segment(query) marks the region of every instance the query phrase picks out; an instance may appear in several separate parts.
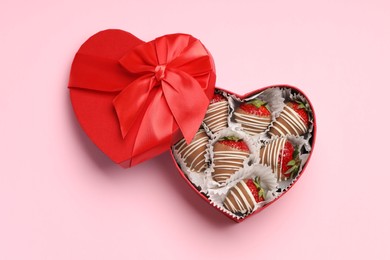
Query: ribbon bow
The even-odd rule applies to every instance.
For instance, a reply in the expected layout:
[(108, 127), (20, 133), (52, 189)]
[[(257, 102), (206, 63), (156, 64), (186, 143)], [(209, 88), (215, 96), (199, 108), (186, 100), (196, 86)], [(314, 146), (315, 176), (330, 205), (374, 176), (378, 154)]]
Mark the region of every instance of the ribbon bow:
[[(135, 49), (120, 59), (120, 64), (130, 73), (140, 75), (137, 79), (121, 91), (121, 93), (114, 99), (113, 103), (120, 123), (122, 136), (126, 136), (139, 116), (142, 116), (143, 108), (156, 100), (150, 100), (150, 96), (155, 87), (157, 91), (162, 93), (173, 116), (187, 142), (190, 142), (195, 134), (204, 116), (205, 109), (209, 105), (209, 100), (205, 93), (206, 84), (197, 80), (211, 71), (212, 67), (207, 51), (199, 41), (188, 35), (178, 35), (176, 34), (158, 38), (155, 40), (136, 47)], [(153, 116), (147, 119), (148, 120), (153, 120)]]
[(214, 67), (211, 56), (200, 41), (189, 35), (181, 34), (174, 34), (160, 37), (150, 42), (139, 44), (116, 60), (102, 58), (80, 53), (72, 66), (77, 67), (77, 71), (81, 71), (79, 75), (74, 74), (69, 87), (105, 92), (118, 93), (113, 100), (113, 104), (119, 123), (121, 136), (125, 140), (132, 139), (133, 156), (139, 155), (158, 146), (169, 143), (163, 149), (168, 149), (172, 143), (174, 132), (179, 128), (187, 143), (191, 142), (201, 123), (208, 106), (215, 80)]

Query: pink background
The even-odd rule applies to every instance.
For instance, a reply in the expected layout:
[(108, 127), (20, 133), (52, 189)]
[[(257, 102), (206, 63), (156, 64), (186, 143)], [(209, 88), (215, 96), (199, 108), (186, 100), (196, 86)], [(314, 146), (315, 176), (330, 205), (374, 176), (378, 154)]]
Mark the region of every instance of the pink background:
[[(389, 99), (390, 29), (389, 1), (195, 1), (60, 1), (29, 1), (1, 0), (0, 5), (0, 68), (1, 73), (0, 122), (0, 259), (302, 259), (390, 259), (388, 244), (390, 232), (390, 218), (387, 188), (390, 180), (388, 161), (389, 133), (387, 103)], [(203, 202), (180, 178), (168, 153), (125, 171), (114, 164), (92, 144), (81, 130), (72, 112), (66, 86), (72, 59), (79, 46), (92, 34), (107, 28), (122, 28), (147, 41), (164, 34), (179, 32), (189, 33), (202, 40), (215, 57), (219, 86), (242, 94), (267, 85), (285, 83), (298, 86), (309, 96), (317, 112), (318, 128), (316, 148), (306, 172), (294, 188), (270, 208), (240, 224), (236, 224)]]

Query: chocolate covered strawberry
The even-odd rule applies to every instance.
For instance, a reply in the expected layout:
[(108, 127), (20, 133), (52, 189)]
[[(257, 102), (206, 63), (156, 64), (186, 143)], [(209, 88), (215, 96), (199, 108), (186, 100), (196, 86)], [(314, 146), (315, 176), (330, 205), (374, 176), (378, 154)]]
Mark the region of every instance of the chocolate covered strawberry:
[(303, 121), (306, 126), (308, 126), (309, 119), (308, 116), (307, 109), (306, 105), (302, 102), (298, 101), (294, 102), (288, 102), (286, 105), (292, 108), (300, 117)]
[(229, 190), (225, 198), (223, 203), (224, 207), (233, 213), (238, 214), (247, 214), (251, 213), (254, 209), (256, 204), (265, 200), (265, 192), (264, 188), (260, 184), (260, 177), (255, 177), (257, 178), (243, 180), (239, 182)]
[(283, 137), (274, 139), (260, 148), (260, 163), (264, 165), (270, 166), (274, 173), (278, 181), (286, 180), (296, 176), (298, 172), (300, 164), (299, 152), (297, 148), (293, 146), (293, 144), (285, 138)]
[(175, 149), (182, 159), (188, 168), (192, 171), (199, 172), (203, 172), (207, 168), (206, 157), (206, 152), (207, 146), (209, 139), (207, 135), (203, 129), (199, 129), (195, 136), (190, 144), (186, 143), (185, 139), (180, 140), (175, 146)]
[(227, 117), (228, 119), (228, 102), (226, 98), (220, 94), (215, 93), (212, 99), (211, 100), (204, 119), (204, 122), (209, 129), (214, 133), (215, 133), (225, 128), (227, 128), (228, 124)]
[(249, 149), (246, 143), (241, 139), (235, 136), (228, 136), (222, 138), (215, 143), (213, 151), (214, 156), (213, 158), (214, 168), (212, 174), (213, 179), (221, 184), (225, 183), (231, 176), (233, 174), (243, 167), (243, 163), (245, 159), (249, 157)]
[(305, 134), (308, 130), (309, 119), (306, 105), (304, 103), (297, 101), (290, 101), (285, 104), (284, 108), (271, 127), (269, 132), (271, 136), (284, 136), (288, 134), (298, 136)]
[(259, 99), (256, 99), (243, 103), (238, 107), (236, 109), (234, 113), (236, 122), (240, 123), (244, 131), (252, 135), (258, 134), (263, 132), (267, 129), (270, 124), (271, 120), (271, 113), (267, 104), (267, 103)]

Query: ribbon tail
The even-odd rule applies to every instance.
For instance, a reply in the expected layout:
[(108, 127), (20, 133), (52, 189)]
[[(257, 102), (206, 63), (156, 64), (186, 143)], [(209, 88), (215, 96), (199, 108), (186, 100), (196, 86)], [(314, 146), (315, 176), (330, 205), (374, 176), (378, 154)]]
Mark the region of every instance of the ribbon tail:
[(132, 153), (133, 160), (132, 164), (136, 164), (143, 160), (159, 154), (169, 149), (173, 142), (172, 131), (177, 130), (178, 128), (172, 115), (161, 89), (153, 88), (150, 94), (151, 99), (149, 100), (148, 105), (145, 109), (144, 113), (138, 117), (131, 134), (134, 137), (134, 146)]
[(140, 114), (143, 110), (144, 106), (147, 105), (147, 101), (151, 87), (154, 83), (154, 78), (150, 77), (150, 75), (146, 75), (141, 77), (134, 81), (124, 89), (114, 98), (113, 103), (119, 122), (121, 130), (122, 138), (125, 138), (134, 124), (134, 123)]
[(166, 77), (162, 82), (162, 89), (168, 105), (174, 118), (188, 144), (190, 143), (198, 130), (204, 118), (207, 108), (209, 104), (209, 100), (199, 83), (187, 73), (180, 71), (175, 72), (168, 71)]

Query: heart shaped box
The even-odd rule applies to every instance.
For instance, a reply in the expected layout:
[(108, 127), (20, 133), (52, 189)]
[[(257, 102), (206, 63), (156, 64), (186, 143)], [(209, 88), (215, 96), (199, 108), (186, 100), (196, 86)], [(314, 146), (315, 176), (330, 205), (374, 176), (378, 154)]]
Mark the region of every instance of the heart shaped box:
[[(171, 147), (184, 137), (189, 144), (202, 122), (215, 89), (215, 66), (211, 55), (201, 43), (190, 35), (182, 34), (166, 35), (146, 43), (129, 33), (121, 30), (110, 29), (95, 34), (84, 43), (76, 54), (72, 65), (69, 82), (70, 96), (75, 114), (81, 126), (91, 140), (112, 160), (123, 167), (130, 167), (170, 150), (174, 161)], [(311, 144), (314, 149), (316, 130), (316, 122), (313, 108), (308, 98), (298, 88), (287, 85), (277, 85), (259, 89), (244, 95), (233, 94), (241, 99), (274, 87), (290, 88), (304, 96), (312, 109), (313, 125)], [(240, 222), (268, 207), (287, 192), (283, 192), (279, 197), (246, 217), (238, 219), (215, 207), (218, 210), (236, 222)], [(179, 173), (195, 192), (210, 204), (210, 200), (196, 189), (176, 163)], [(287, 191), (291, 188), (304, 171), (309, 161), (308, 159), (298, 177)], [(196, 110), (192, 104), (188, 106), (189, 100), (198, 100)], [(229, 94), (233, 93), (221, 90)]]
[[(200, 41), (190, 35), (182, 34), (175, 34), (163, 36), (146, 43), (126, 31), (112, 29), (99, 32), (88, 39), (80, 48), (76, 54), (72, 65), (69, 82), (70, 96), (74, 111), (81, 126), (92, 141), (115, 162), (124, 167), (129, 167), (156, 156), (167, 150), (183, 136), (190, 142), (202, 121), (215, 87), (215, 66), (211, 55)], [(193, 100), (198, 101), (194, 110)]]
[[(291, 184), (283, 191), (273, 200), (249, 214), (241, 218), (238, 218), (231, 214), (215, 206), (212, 202), (204, 193), (199, 191), (195, 184), (191, 182), (184, 172), (181, 165), (177, 162), (176, 167), (184, 181), (188, 184), (193, 191), (197, 194), (208, 204), (212, 206), (217, 210), (235, 222), (239, 223), (256, 214), (260, 212), (274, 203), (278, 200), (290, 190), (295, 184), (304, 172), (309, 162), (313, 152), (315, 144), (317, 127), (316, 122), (315, 112), (312, 104), (309, 99), (299, 88), (289, 85), (284, 84), (282, 85), (274, 85), (261, 88), (242, 95), (237, 94), (225, 89), (220, 88), (216, 88), (216, 92), (225, 93), (228, 95), (232, 95), (241, 100), (245, 100), (249, 97), (254, 96), (266, 90), (277, 88), (284, 89), (289, 89), (295, 92), (304, 97), (310, 107), (312, 119), (312, 125), (311, 136), (309, 139), (311, 149), (308, 153), (307, 159), (302, 168), (299, 172), (298, 176), (292, 180)], [(177, 161), (177, 154), (175, 159), (174, 151), (175, 149), (173, 146), (170, 152), (173, 160)]]

